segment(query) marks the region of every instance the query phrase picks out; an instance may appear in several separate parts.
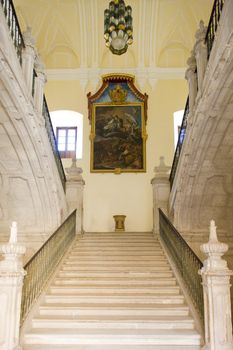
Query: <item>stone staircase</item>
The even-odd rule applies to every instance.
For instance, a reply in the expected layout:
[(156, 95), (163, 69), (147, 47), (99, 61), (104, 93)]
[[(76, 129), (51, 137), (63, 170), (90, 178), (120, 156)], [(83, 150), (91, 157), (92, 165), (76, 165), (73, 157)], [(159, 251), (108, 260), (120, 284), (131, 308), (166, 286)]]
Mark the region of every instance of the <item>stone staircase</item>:
[(97, 233), (95, 234), (85, 234), (83, 238), (76, 241), (72, 249), (64, 260), (47, 291), (42, 304), (39, 306), (38, 313), (32, 318), (31, 327), (23, 337), (23, 350), (57, 350), (62, 349), (67, 350), (167, 350), (199, 350), (201, 338), (195, 329), (194, 321), (190, 314), (190, 310), (186, 303), (160, 244), (150, 233)]

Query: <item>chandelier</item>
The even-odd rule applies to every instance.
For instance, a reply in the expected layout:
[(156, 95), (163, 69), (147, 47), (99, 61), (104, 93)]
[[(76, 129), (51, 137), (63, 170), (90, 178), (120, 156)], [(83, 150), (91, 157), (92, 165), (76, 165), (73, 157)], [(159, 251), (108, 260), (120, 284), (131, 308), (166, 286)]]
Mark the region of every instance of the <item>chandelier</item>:
[(104, 37), (106, 41), (106, 46), (111, 50), (113, 54), (121, 55), (127, 51), (128, 45), (132, 44), (133, 40), (132, 14), (132, 10), (131, 6), (125, 6), (124, 0), (115, 0), (109, 2), (109, 9), (104, 10)]

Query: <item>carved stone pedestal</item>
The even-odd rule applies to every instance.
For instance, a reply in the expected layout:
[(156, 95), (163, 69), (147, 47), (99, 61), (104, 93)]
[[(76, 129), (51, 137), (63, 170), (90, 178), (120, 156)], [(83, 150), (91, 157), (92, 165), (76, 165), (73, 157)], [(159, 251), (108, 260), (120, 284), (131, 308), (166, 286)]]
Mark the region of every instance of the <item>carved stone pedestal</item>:
[(169, 196), (170, 192), (169, 173), (170, 167), (166, 166), (164, 161), (164, 157), (160, 157), (160, 162), (159, 166), (155, 167), (154, 172), (155, 170), (155, 175), (151, 182), (153, 189), (153, 233), (158, 235), (159, 231), (159, 213), (158, 209), (161, 208), (167, 214)]
[(205, 319), (205, 346), (203, 350), (233, 350), (232, 333), (231, 307), (230, 294), (230, 276), (233, 272), (229, 270), (227, 266), (227, 262), (220, 257), (228, 250), (228, 245), (224, 243), (219, 242), (216, 233), (216, 227), (214, 221), (211, 221), (209, 242), (201, 246), (201, 250), (209, 257), (204, 262), (203, 267), (200, 272), (202, 276), (203, 284)]
[(17, 228), (13, 227), (11, 231), (11, 236), (9, 242), (0, 246), (0, 254), (2, 254), (4, 259), (0, 263), (0, 339), (0, 350), (20, 350), (19, 341), (20, 315), (23, 280), (25, 273), (22, 264), (22, 257), (26, 250), (25, 247), (17, 243)]
[(72, 159), (72, 164), (70, 168), (66, 168), (67, 173), (68, 173), (67, 177), (66, 188), (66, 196), (69, 208), (70, 213), (71, 212), (75, 209), (76, 209), (76, 234), (82, 234), (83, 232), (83, 192), (85, 183), (82, 177), (82, 174), (83, 170), (79, 167), (77, 167), (76, 163), (76, 159)]

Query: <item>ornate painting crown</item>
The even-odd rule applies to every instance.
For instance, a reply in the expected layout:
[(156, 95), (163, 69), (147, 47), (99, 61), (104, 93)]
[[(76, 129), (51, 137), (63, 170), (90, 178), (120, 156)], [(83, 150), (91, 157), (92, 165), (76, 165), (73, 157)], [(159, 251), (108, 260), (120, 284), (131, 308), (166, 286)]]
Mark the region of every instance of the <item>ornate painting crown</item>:
[(128, 94), (126, 90), (123, 89), (121, 85), (117, 84), (115, 88), (109, 91), (109, 95), (111, 99), (114, 103), (121, 103), (125, 102), (126, 99)]

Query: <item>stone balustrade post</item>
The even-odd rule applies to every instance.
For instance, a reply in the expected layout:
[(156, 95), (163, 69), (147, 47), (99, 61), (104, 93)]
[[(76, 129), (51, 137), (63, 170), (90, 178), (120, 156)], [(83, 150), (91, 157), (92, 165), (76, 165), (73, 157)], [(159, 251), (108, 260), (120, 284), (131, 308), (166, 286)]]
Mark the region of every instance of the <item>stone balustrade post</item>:
[(3, 260), (0, 261), (0, 303), (1, 307), (0, 320), (0, 350), (17, 350), (21, 349), (19, 342), (20, 316), (23, 280), (25, 273), (22, 263), (22, 257), (25, 253), (26, 249), (24, 246), (17, 243), (17, 226), (13, 221), (11, 229), (11, 235), (8, 243), (0, 245), (0, 252), (3, 256)]
[(35, 107), (40, 116), (41, 114), (42, 116), (43, 107), (44, 87), (47, 80), (45, 72), (45, 67), (41, 60), (39, 56), (37, 54), (35, 62), (35, 70), (37, 74), (37, 76), (35, 79), (35, 90), (34, 95)]
[(220, 257), (228, 250), (228, 245), (224, 243), (219, 242), (217, 236), (215, 222), (211, 220), (209, 242), (205, 244), (201, 245), (201, 251), (205, 253), (208, 257), (204, 262), (203, 267), (199, 273), (202, 275), (204, 299), (205, 327), (205, 345), (203, 349), (208, 350), (233, 350), (232, 335), (231, 304), (230, 295), (230, 276), (233, 272), (229, 270), (227, 266), (227, 262)]
[(189, 110), (191, 113), (194, 107), (197, 94), (197, 75), (196, 71), (197, 69), (195, 56), (193, 51), (192, 50), (190, 58), (187, 61), (188, 66), (189, 66), (187, 70), (186, 69), (185, 77), (188, 82), (189, 88)]
[(66, 168), (67, 173), (66, 190), (66, 196), (69, 209), (70, 212), (76, 209), (76, 234), (83, 234), (83, 195), (84, 187), (85, 183), (81, 175), (83, 171), (79, 166), (78, 168), (76, 164), (76, 160), (75, 157), (72, 161), (72, 164), (70, 168)]
[(23, 33), (23, 37), (25, 45), (25, 48), (22, 53), (22, 68), (29, 94), (31, 95), (32, 93), (33, 73), (34, 66), (36, 54), (35, 45), (35, 41), (33, 37), (32, 36), (32, 32), (30, 27), (27, 27), (27, 30)]
[(207, 64), (207, 46), (205, 42), (206, 33), (208, 28), (204, 26), (204, 22), (200, 20), (199, 28), (197, 31), (195, 35), (196, 39), (196, 42), (194, 48), (195, 55), (197, 66), (198, 86), (198, 90), (202, 90), (202, 87), (205, 73)]
[(166, 166), (164, 161), (164, 157), (160, 157), (160, 165), (154, 168), (155, 175), (151, 182), (153, 190), (153, 232), (156, 236), (159, 232), (159, 213), (158, 209), (161, 208), (166, 214), (168, 211), (168, 205), (170, 190), (169, 173), (170, 167)]

